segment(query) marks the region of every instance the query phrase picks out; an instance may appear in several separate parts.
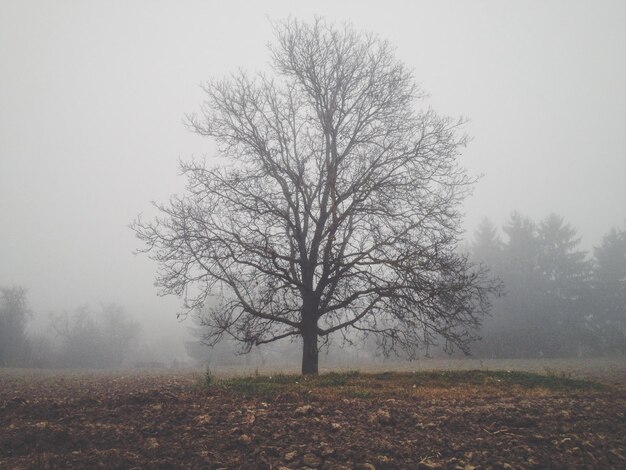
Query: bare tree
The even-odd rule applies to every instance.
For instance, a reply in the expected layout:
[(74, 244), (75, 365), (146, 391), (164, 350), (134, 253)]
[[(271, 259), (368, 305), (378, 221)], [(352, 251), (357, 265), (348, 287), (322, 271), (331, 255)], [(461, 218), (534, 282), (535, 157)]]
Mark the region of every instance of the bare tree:
[(27, 333), (27, 322), (31, 312), (28, 305), (26, 288), (19, 286), (6, 287), (0, 286), (0, 367), (9, 366), (22, 366), (28, 363), (31, 347)]
[(224, 164), (210, 168), (203, 162), (180, 163), (188, 179), (187, 194), (156, 206), (162, 215), (149, 223), (137, 218), (132, 227), (160, 267), (157, 283), (162, 293), (183, 296), (187, 312), (206, 308), (207, 342), (216, 342), (226, 333), (249, 347), (298, 335), (303, 341), (302, 374), (318, 373), (318, 340), (351, 327), (364, 333), (377, 333), (385, 352), (401, 349), (414, 356), (417, 348), (442, 339), (465, 350), (487, 306), (491, 286), (484, 284), (484, 272), (473, 271), (466, 258), (455, 251), (460, 233), (458, 207), (473, 181), (455, 162), (467, 138), (458, 131), (463, 121), (438, 116), (432, 109), (415, 110), (415, 102), (424, 97), (409, 71), (395, 58), (389, 44), (373, 35), (356, 32), (351, 26), (336, 27), (318, 19), (312, 25), (290, 20), (276, 25), (277, 42), (270, 49), (274, 78), (262, 74), (252, 77), (243, 72), (205, 84), (206, 99), (199, 114), (187, 117), (192, 131), (215, 140)]

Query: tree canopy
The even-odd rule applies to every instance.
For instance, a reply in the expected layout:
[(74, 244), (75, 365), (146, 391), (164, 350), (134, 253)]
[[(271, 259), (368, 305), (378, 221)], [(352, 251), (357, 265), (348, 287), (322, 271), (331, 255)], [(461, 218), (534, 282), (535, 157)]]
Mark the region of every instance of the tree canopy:
[(337, 27), (320, 19), (311, 24), (288, 20), (275, 26), (276, 42), (269, 48), (273, 75), (239, 73), (204, 84), (206, 97), (199, 114), (188, 116), (190, 130), (215, 140), (222, 165), (193, 161), (180, 164), (188, 180), (187, 192), (157, 206), (160, 216), (150, 222), (139, 219), (132, 225), (147, 252), (160, 264), (157, 282), (162, 294), (182, 295), (187, 311), (204, 311), (203, 322), (208, 327), (207, 342), (214, 343), (226, 333), (249, 347), (288, 337), (303, 338), (303, 373), (318, 373), (318, 338), (351, 329), (378, 335), (384, 352), (401, 349), (413, 356), (417, 348), (441, 341), (466, 349), (482, 314), (488, 309), (490, 293), (495, 287), (456, 250), (460, 234), (459, 206), (474, 180), (456, 163), (467, 138), (459, 129), (463, 121), (440, 116), (431, 109), (415, 106), (424, 96), (409, 70), (395, 58), (391, 45), (372, 34), (356, 32), (351, 26)]

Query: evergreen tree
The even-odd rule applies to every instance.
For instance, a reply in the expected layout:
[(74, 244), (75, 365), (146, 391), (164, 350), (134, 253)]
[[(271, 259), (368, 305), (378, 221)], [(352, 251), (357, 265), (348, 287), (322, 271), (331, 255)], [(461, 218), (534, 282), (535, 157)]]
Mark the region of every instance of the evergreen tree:
[(497, 273), (500, 267), (503, 245), (497, 229), (490, 219), (485, 217), (479, 225), (475, 233), (473, 242), (471, 246), (472, 258), (477, 262), (485, 264), (493, 273)]
[(541, 290), (541, 278), (538, 266), (538, 260), (540, 251), (536, 225), (532, 220), (518, 213), (514, 212), (503, 228), (508, 239), (503, 251), (503, 259), (501, 276), (504, 282), (506, 295), (498, 305), (499, 309), (500, 322), (498, 331), (501, 354), (510, 357), (523, 357), (543, 355), (546, 351), (547, 342), (544, 336), (544, 331), (540, 325), (546, 319), (541, 319), (540, 309), (538, 303)]
[(610, 352), (620, 351), (625, 354), (626, 350), (626, 229), (618, 230), (614, 228), (604, 237), (600, 246), (594, 249), (593, 289), (594, 309), (592, 318), (602, 337), (602, 342), (605, 349)]
[(530, 219), (516, 212), (514, 212), (503, 228), (503, 230), (508, 238), (505, 248), (506, 260), (504, 268), (508, 270), (508, 274), (512, 281), (531, 287), (531, 284), (535, 284), (538, 279), (538, 272), (539, 242), (537, 236), (537, 228), (534, 222)]
[(562, 217), (552, 213), (540, 223), (538, 229), (538, 239), (540, 246), (538, 266), (542, 281), (541, 303), (540, 309), (546, 319), (554, 329), (551, 333), (553, 345), (550, 349), (554, 355), (579, 355), (595, 342), (593, 332), (586, 321), (585, 297), (587, 293), (590, 267), (586, 259), (586, 252), (577, 249), (581, 239), (576, 236), (576, 230), (564, 221)]
[(586, 252), (576, 250), (580, 242), (580, 237), (576, 237), (576, 230), (564, 222), (563, 218), (555, 214), (551, 214), (540, 223), (538, 230), (539, 241), (541, 249), (539, 259), (539, 268), (546, 284), (548, 292), (562, 298), (574, 298), (580, 295), (582, 285), (589, 279), (589, 264), (586, 260)]

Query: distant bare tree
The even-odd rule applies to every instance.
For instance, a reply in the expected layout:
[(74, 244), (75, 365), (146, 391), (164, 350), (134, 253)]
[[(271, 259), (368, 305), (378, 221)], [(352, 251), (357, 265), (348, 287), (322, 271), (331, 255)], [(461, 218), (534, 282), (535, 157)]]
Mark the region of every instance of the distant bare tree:
[(28, 306), (27, 295), (26, 289), (20, 286), (4, 287), (0, 285), (0, 367), (7, 366), (22, 366), (26, 364), (29, 359), (30, 345), (26, 330), (27, 321), (30, 314), (30, 310)]
[(58, 345), (53, 362), (58, 366), (78, 368), (107, 368), (118, 367), (132, 354), (136, 347), (140, 329), (139, 324), (135, 323), (123, 307), (113, 303), (101, 304), (99, 311), (95, 311), (86, 306), (79, 307), (74, 312), (50, 313), (50, 327), (55, 332)]
[(350, 328), (379, 335), (384, 353), (401, 349), (413, 356), (417, 348), (444, 339), (446, 344), (466, 349), (494, 288), (456, 250), (460, 218), (458, 207), (473, 181), (457, 164), (457, 157), (467, 138), (458, 131), (463, 121), (440, 117), (430, 109), (418, 111), (413, 106), (423, 95), (410, 73), (394, 56), (390, 45), (371, 34), (360, 34), (349, 26), (339, 28), (317, 19), (312, 25), (289, 20), (276, 26), (277, 42), (270, 49), (275, 78), (259, 75), (253, 78), (243, 72), (205, 84), (206, 100), (199, 115), (189, 116), (189, 126), (195, 133), (215, 139), (224, 164), (212, 168), (201, 162), (180, 163), (188, 179), (187, 194), (156, 205), (162, 215), (149, 223), (137, 218), (132, 227), (160, 267), (157, 283), (162, 293), (182, 296), (188, 312), (210, 307), (204, 318), (208, 342), (217, 342), (226, 332), (249, 347), (297, 335), (303, 340), (302, 374), (318, 373), (318, 339)]

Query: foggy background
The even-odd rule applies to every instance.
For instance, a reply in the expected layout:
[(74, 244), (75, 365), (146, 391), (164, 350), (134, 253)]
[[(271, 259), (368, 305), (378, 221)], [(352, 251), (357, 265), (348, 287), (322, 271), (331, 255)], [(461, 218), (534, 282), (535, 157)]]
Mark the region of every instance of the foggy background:
[(224, 75), (240, 67), (253, 71), (267, 68), (267, 44), (273, 40), (271, 21), (291, 16), (308, 22), (317, 14), (333, 22), (351, 21), (357, 29), (370, 30), (397, 46), (397, 57), (413, 70), (416, 79), (430, 96), (426, 103), (442, 114), (469, 117), (466, 132), (473, 137), (460, 162), (474, 174), (484, 174), (464, 206), (468, 241), (484, 216), (500, 228), (515, 209), (537, 221), (555, 212), (579, 231), (582, 250), (592, 250), (612, 227), (624, 227), (626, 216), (626, 3), (622, 1), (516, 1), (428, 2), (398, 1), (293, 2), (37, 1), (0, 0), (0, 286), (25, 286), (32, 315), (27, 328), (34, 333), (49, 330), (49, 314), (61, 315), (86, 305), (96, 312), (115, 302), (141, 327), (142, 342), (157, 344), (172, 358), (185, 358), (183, 342), (193, 322), (178, 323), (179, 298), (158, 298), (153, 283), (156, 265), (145, 256), (132, 256), (140, 245), (127, 225), (140, 213), (151, 215), (150, 200), (163, 201), (184, 188), (184, 179), (178, 176), (177, 159), (213, 154), (212, 143), (187, 131), (182, 123), (185, 114), (196, 111), (204, 96), (198, 85), (208, 78)]

